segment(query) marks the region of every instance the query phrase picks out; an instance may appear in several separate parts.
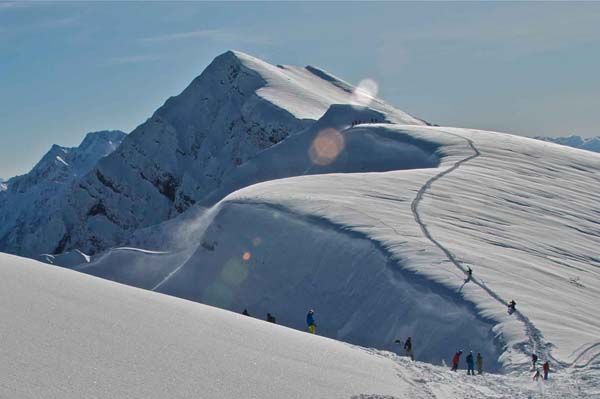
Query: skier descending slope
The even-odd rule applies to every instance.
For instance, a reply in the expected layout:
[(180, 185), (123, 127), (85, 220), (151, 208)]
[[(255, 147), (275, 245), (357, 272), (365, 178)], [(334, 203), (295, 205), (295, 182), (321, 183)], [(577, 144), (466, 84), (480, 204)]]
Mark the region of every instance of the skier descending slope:
[(310, 309), (307, 315), (307, 319), (306, 319), (308, 327), (308, 331), (312, 334), (315, 334), (316, 332), (316, 325), (314, 317), (314, 310), (312, 309)]

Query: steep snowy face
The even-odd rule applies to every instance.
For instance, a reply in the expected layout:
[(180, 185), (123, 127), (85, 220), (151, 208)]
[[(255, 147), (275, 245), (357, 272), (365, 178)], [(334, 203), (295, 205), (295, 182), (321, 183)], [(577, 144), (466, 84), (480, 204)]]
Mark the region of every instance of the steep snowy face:
[(322, 116), (332, 103), (354, 103), (367, 98), (373, 108), (387, 115), (389, 120), (416, 125), (425, 123), (364, 94), (358, 96), (350, 85), (313, 67), (302, 68), (272, 65), (240, 52), (228, 52), (216, 58), (180, 95), (170, 99), (147, 121), (134, 130), (115, 153), (100, 162), (77, 186), (68, 199), (67, 225), (73, 226), (64, 237), (66, 248), (79, 248), (92, 253), (123, 241), (137, 228), (153, 225), (176, 216), (221, 186), (223, 177), (262, 151), (282, 141), (292, 133), (302, 130)]
[(50, 252), (56, 250), (56, 234), (65, 231), (61, 218), (61, 210), (64, 206), (64, 198), (74, 181), (89, 172), (98, 160), (114, 151), (127, 135), (122, 131), (101, 131), (87, 134), (82, 143), (77, 147), (70, 148), (53, 145), (29, 173), (9, 179), (0, 190), (0, 251), (33, 255), (39, 250)]
[(579, 136), (572, 135), (565, 137), (535, 137), (537, 139), (563, 145), (586, 150), (596, 152), (600, 152), (600, 137), (583, 138)]

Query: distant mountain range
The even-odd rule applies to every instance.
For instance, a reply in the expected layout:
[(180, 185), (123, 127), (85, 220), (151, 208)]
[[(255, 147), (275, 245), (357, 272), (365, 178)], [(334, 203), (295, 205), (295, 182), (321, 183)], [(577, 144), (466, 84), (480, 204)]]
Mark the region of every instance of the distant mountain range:
[(586, 150), (596, 152), (600, 152), (600, 136), (596, 137), (587, 138), (583, 138), (575, 135), (563, 137), (534, 137), (537, 139), (563, 145)]
[(126, 136), (124, 132), (116, 130), (88, 133), (80, 145), (72, 148), (53, 145), (31, 171), (25, 174), (11, 178), (0, 184), (0, 250), (6, 252), (23, 253), (22, 249), (27, 248), (32, 249), (26, 254), (32, 254), (47, 249), (45, 237), (49, 234), (60, 232), (62, 226), (53, 219), (65, 205), (65, 196), (72, 188), (73, 183), (91, 170), (99, 160), (115, 150)]

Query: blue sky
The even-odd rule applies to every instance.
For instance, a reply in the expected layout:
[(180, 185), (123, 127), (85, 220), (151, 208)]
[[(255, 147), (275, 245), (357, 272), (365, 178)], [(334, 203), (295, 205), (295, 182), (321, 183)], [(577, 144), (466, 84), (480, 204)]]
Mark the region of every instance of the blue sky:
[(129, 132), (146, 119), (170, 96), (176, 95), (218, 55), (229, 49), (240, 50), (278, 64), (316, 65), (354, 84), (367, 77), (379, 82), (380, 97), (403, 110), (437, 124), (498, 130), (530, 136), (600, 135), (600, 3), (388, 3), (290, 3), (98, 2), (92, 3), (0, 2), (0, 178), (27, 172), (52, 144), (77, 146), (87, 131), (118, 128)]

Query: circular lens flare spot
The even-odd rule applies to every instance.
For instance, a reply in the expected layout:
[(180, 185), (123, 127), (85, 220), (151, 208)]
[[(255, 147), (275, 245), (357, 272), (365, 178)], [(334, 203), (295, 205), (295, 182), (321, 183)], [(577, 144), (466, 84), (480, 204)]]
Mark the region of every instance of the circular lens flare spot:
[(245, 261), (249, 261), (251, 258), (251, 253), (248, 251), (247, 251), (243, 253), (242, 259)]
[(343, 151), (345, 143), (344, 142), (344, 138), (336, 129), (328, 128), (319, 132), (313, 141), (309, 151), (309, 155), (312, 162), (317, 165), (324, 166), (331, 164), (339, 155)]
[(370, 105), (374, 101), (378, 94), (378, 86), (377, 82), (372, 79), (368, 78), (361, 81), (356, 87), (353, 93), (351, 100), (352, 104), (365, 107)]

